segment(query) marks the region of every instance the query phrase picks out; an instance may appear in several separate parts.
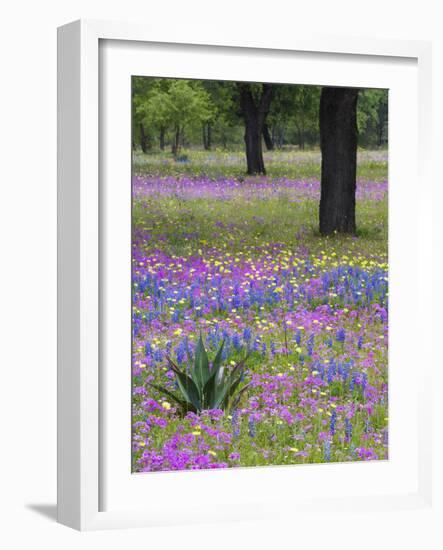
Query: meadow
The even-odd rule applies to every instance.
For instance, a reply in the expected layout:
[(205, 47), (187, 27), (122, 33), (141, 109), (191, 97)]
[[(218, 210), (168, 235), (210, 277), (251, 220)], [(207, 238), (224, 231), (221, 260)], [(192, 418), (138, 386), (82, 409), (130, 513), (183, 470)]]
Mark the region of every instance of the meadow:
[[(167, 153), (133, 154), (133, 364), (133, 471), (137, 472), (387, 459), (388, 455), (388, 198), (387, 151), (359, 151), (357, 182), (357, 235), (321, 237), (318, 232), (320, 153), (283, 151), (265, 153), (267, 176), (249, 177), (244, 176), (244, 156), (239, 152), (184, 151), (178, 162)], [(245, 387), (237, 406), (229, 410), (213, 409), (181, 414), (176, 403), (156, 386), (179, 396), (177, 381), (167, 357), (186, 372), (192, 363), (200, 333), (212, 362), (223, 341), (222, 360), (228, 372), (246, 358), (240, 387)]]

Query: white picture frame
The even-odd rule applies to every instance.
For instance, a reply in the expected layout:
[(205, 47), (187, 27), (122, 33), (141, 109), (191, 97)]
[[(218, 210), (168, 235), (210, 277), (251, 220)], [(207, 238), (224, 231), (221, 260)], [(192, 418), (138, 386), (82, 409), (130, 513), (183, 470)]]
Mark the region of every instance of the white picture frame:
[[(221, 50), (233, 60), (247, 53), (258, 67), (256, 55), (271, 56), (284, 66), (291, 54), (342, 60), (346, 63), (364, 63), (369, 74), (372, 61), (382, 60), (393, 68), (402, 64), (413, 64), (419, 91), (415, 97), (418, 121), (414, 131), (419, 139), (410, 152), (416, 153), (420, 191), (419, 225), (420, 233), (413, 245), (427, 266), (433, 252), (426, 243), (431, 231), (432, 190), (430, 181), (431, 121), (431, 44), (422, 42), (299, 35), (293, 39), (258, 39), (253, 43), (243, 38), (189, 38), (186, 34), (169, 36), (135, 24), (94, 21), (78, 21), (60, 28), (58, 36), (58, 121), (58, 280), (58, 521), (81, 530), (242, 519), (257, 519), (276, 516), (276, 501), (285, 502), (288, 518), (296, 511), (325, 510), (332, 505), (343, 513), (356, 507), (363, 512), (405, 509), (432, 510), (433, 487), (431, 418), (432, 410), (427, 388), (433, 375), (432, 348), (428, 349), (415, 386), (409, 376), (409, 389), (418, 403), (409, 421), (416, 429), (413, 458), (398, 481), (399, 485), (384, 492), (380, 489), (353, 494), (351, 489), (358, 479), (370, 475), (350, 463), (348, 491), (337, 495), (315, 491), (313, 497), (291, 498), (274, 488), (288, 483), (288, 468), (242, 469), (234, 473), (210, 472), (187, 472), (132, 477), (129, 466), (124, 475), (127, 486), (144, 484), (143, 490), (160, 493), (162, 485), (174, 486), (177, 491), (193, 491), (195, 485), (212, 483), (231, 492), (241, 484), (251, 495), (229, 509), (222, 503), (214, 508), (196, 502), (184, 509), (168, 510), (168, 502), (142, 506), (130, 491), (120, 487), (114, 494), (110, 508), (104, 501), (103, 484), (113, 482), (124, 467), (124, 461), (107, 464), (103, 455), (109, 441), (107, 425), (109, 397), (121, 385), (111, 372), (112, 383), (103, 387), (103, 352), (99, 344), (103, 328), (102, 309), (109, 284), (102, 285), (106, 235), (111, 227), (101, 221), (104, 208), (114, 209), (121, 203), (121, 196), (104, 194), (100, 160), (104, 146), (100, 115), (105, 106), (100, 92), (101, 75), (102, 65), (112, 63), (117, 67), (119, 55), (124, 64), (144, 45), (155, 45), (156, 54), (169, 47), (182, 52), (183, 57), (203, 54), (212, 69), (195, 64), (201, 78), (213, 78), (227, 64), (214, 56)], [(320, 466), (299, 470), (298, 483), (301, 488), (301, 477), (325, 479), (343, 475), (343, 465)], [(416, 297), (417, 314), (431, 314), (431, 289), (420, 288)], [(124, 419), (115, 430), (121, 438), (131, 413), (122, 401), (116, 408)], [(374, 482), (379, 474), (394, 479), (396, 464), (380, 465), (380, 474), (373, 468)], [(157, 76), (194, 76), (172, 64), (166, 73)], [(112, 266), (117, 266), (128, 240), (117, 244)], [(321, 83), (341, 84), (345, 74), (343, 69)], [(117, 56), (112, 56), (101, 49), (105, 41), (117, 44)], [(419, 269), (407, 283), (421, 285), (423, 274)], [(414, 357), (412, 352), (402, 356), (411, 369)], [(264, 490), (260, 498), (253, 492), (258, 483)], [(129, 175), (123, 161), (119, 176)], [(413, 324), (404, 335), (410, 338), (412, 329), (422, 330)], [(109, 147), (120, 147), (125, 141), (115, 141)], [(124, 270), (114, 284), (120, 284), (125, 276)], [(369, 87), (372, 80), (368, 77), (361, 84)], [(406, 420), (398, 418), (399, 431)], [(395, 242), (400, 241), (400, 235), (394, 233)], [(118, 128), (127, 128), (123, 119)], [(409, 198), (410, 206), (418, 200)], [(107, 97), (106, 102), (120, 99)]]

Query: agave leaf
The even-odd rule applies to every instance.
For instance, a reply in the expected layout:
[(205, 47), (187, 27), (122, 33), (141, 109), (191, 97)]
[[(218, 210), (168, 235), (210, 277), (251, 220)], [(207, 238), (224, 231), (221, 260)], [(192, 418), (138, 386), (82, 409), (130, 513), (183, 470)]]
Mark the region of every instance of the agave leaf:
[(189, 403), (180, 399), (171, 392), (165, 388), (161, 386), (155, 384), (149, 383), (147, 383), (147, 385), (168, 396), (169, 397), (179, 405), (185, 412), (189, 411), (194, 412), (196, 412), (195, 408), (193, 407), (192, 403)]
[(251, 383), (248, 383), (239, 390), (236, 395), (234, 400), (232, 402), (232, 406), (230, 406), (230, 409), (234, 409), (237, 408), (238, 405), (241, 399), (241, 398), (247, 389), (250, 387)]
[(215, 375), (209, 379), (205, 386), (204, 391), (204, 403), (205, 401), (204, 409), (212, 409), (216, 408), (217, 396), (220, 392), (223, 386), (223, 381), (222, 377), (223, 373), (223, 366), (217, 375)]
[(242, 376), (240, 375), (234, 380), (229, 382), (230, 386), (224, 401), (225, 408), (230, 408), (229, 405), (238, 387), (241, 382)]
[(216, 375), (221, 365), (222, 355), (223, 348), (225, 343), (225, 340), (223, 340), (217, 353), (214, 359), (212, 366), (211, 375)]
[(205, 386), (204, 391), (205, 409), (212, 409), (216, 408), (214, 404), (216, 399), (217, 391), (221, 384), (221, 379), (223, 375), (223, 366), (221, 369), (209, 379)]
[(218, 371), (214, 378), (215, 383), (215, 387), (219, 386), (223, 384), (224, 378), (225, 367), (223, 366), (221, 366), (218, 370)]
[(249, 382), (240, 389), (237, 395), (239, 397), (241, 397), (246, 390), (251, 386), (251, 382)]
[(215, 408), (211, 405), (214, 399), (215, 391), (215, 375), (211, 376), (204, 386), (202, 394), (202, 409), (210, 409)]
[(241, 375), (236, 379), (231, 382), (230, 380), (230, 386), (228, 395), (230, 396), (228, 397), (232, 397), (241, 381), (242, 377)]
[(180, 370), (177, 364), (172, 360), (170, 356), (166, 356), (166, 358), (168, 362), (171, 369), (174, 368), (178, 370)]
[[(195, 360), (190, 375), (183, 371), (168, 356), (167, 358), (170, 368), (174, 372), (179, 389), (185, 401), (179, 399), (169, 392), (170, 397), (178, 402), (184, 411), (191, 410), (196, 413), (204, 409), (230, 409), (232, 404), (236, 405), (249, 384), (245, 386), (235, 395), (242, 380), (245, 364), (249, 356), (250, 352), (231, 369), (227, 370), (222, 364), (222, 356), (225, 340), (221, 343), (210, 369), (209, 361), (201, 333), (195, 349)], [(157, 388), (162, 392), (165, 388)]]
[(201, 402), (202, 406), (202, 410), (206, 410), (211, 409), (211, 403), (213, 392), (213, 378), (211, 378), (205, 385), (202, 392), (202, 397)]
[[(225, 367), (220, 367), (217, 375), (215, 381), (214, 395), (212, 399), (213, 407), (211, 408), (220, 408), (226, 399), (232, 396), (239, 383), (241, 382), (242, 373), (247, 357), (246, 357), (235, 365), (228, 376), (224, 376)], [(240, 375), (237, 374), (240, 370)]]
[(209, 379), (205, 388), (205, 394), (206, 408), (211, 409), (219, 408), (217, 404), (219, 401), (218, 397), (223, 390), (226, 383), (226, 381), (224, 377), (225, 367), (221, 366), (215, 374)]
[(214, 401), (214, 408), (219, 408), (225, 400), (229, 398), (234, 393), (236, 388), (241, 380), (241, 375), (235, 380), (232, 373), (216, 390), (216, 395)]
[(222, 386), (221, 386), (218, 391), (215, 392), (215, 396), (213, 401), (212, 408), (216, 409), (220, 407), (224, 401), (228, 394), (229, 389), (230, 385), (226, 384)]
[(201, 392), (210, 376), (209, 363), (208, 357), (203, 341), (201, 333), (195, 350), (195, 354), (194, 367), (192, 373), (192, 377)]
[[(238, 387), (242, 380), (245, 360), (246, 362), (247, 356), (245, 359), (235, 366), (225, 383), (227, 387), (225, 394), (221, 402), (218, 406), (227, 409), (235, 408), (244, 392), (250, 385), (250, 383), (246, 384), (238, 393), (235, 399), (233, 408), (230, 405), (231, 401)], [(217, 396), (220, 397), (221, 393)]]
[(202, 395), (202, 405), (204, 409), (210, 409), (215, 408), (212, 406), (215, 396), (216, 380), (218, 380), (218, 376), (220, 371), (221, 366), (222, 352), (224, 346), (225, 340), (223, 340), (219, 348), (210, 370), (210, 375), (203, 388)]
[(232, 371), (232, 374), (234, 374), (239, 370), (243, 370), (245, 366), (245, 364), (248, 359), (250, 355), (250, 353), (249, 352), (246, 356), (235, 365)]
[(199, 390), (192, 378), (188, 376), (174, 365), (171, 360), (170, 366), (176, 376), (176, 380), (180, 390), (185, 399), (194, 406), (197, 411), (201, 410), (201, 399)]

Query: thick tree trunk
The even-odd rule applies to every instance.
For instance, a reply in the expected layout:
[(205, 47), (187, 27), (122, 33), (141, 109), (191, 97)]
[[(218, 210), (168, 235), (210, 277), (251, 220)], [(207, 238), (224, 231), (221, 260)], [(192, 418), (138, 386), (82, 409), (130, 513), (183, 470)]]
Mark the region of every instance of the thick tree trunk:
[(299, 128), (298, 131), (298, 136), (299, 150), (304, 150), (305, 148), (305, 139), (304, 130), (301, 128)]
[(274, 149), (274, 145), (273, 140), (269, 131), (269, 128), (265, 121), (263, 125), (263, 137), (266, 147), (267, 150), (270, 151)]
[(204, 123), (202, 127), (203, 146), (205, 150), (210, 150), (211, 148), (211, 137), (212, 139), (211, 130), (211, 124), (209, 123)]
[(159, 140), (159, 145), (161, 150), (163, 151), (165, 147), (165, 130), (163, 127), (160, 129)]
[(145, 133), (145, 130), (143, 124), (140, 124), (140, 142), (141, 148), (143, 153), (147, 153), (149, 148), (150, 148), (149, 137), (150, 136)]
[(210, 150), (212, 146), (212, 127), (210, 123), (208, 123), (207, 126), (207, 144), (208, 150)]
[(358, 95), (358, 89), (344, 88), (324, 87), (321, 94), (320, 107), (320, 143), (322, 156), (321, 177), (320, 222), (320, 233), (326, 235), (334, 232), (347, 233), (356, 233), (355, 212), (356, 172), (357, 148), (357, 131), (356, 110)]
[(176, 127), (173, 138), (171, 149), (172, 154), (173, 154), (175, 158), (178, 154), (180, 149), (181, 139), (181, 135), (180, 128)]
[(384, 121), (378, 121), (377, 126), (377, 139), (378, 147), (381, 147), (383, 144), (384, 124)]
[(246, 147), (247, 169), (247, 173), (251, 175), (262, 174), (266, 174), (264, 163), (262, 147), (262, 130), (259, 124), (256, 120), (250, 120), (246, 123), (244, 139)]
[(268, 113), (273, 93), (272, 85), (268, 84), (263, 84), (263, 89), (257, 106), (252, 95), (251, 84), (238, 84), (240, 95), (240, 105), (245, 124), (245, 132), (244, 137), (246, 149), (247, 169), (247, 173), (251, 175), (262, 174), (266, 173), (263, 159), (262, 142), (263, 127)]
[(284, 144), (284, 128), (282, 127), (278, 127), (277, 132), (277, 140), (276, 138), (277, 148), (281, 150)]
[(179, 141), (179, 151), (186, 146), (185, 145), (186, 140), (184, 128), (181, 128), (180, 132)]
[(203, 146), (204, 150), (208, 150), (207, 138), (206, 129), (206, 125), (205, 122), (202, 126), (202, 138)]

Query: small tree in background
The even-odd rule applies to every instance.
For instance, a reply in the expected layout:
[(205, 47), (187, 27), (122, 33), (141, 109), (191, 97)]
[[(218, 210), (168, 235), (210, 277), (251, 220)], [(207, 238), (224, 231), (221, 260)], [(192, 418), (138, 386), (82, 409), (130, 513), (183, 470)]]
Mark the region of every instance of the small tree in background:
[(161, 134), (168, 130), (172, 131), (171, 149), (174, 156), (178, 155), (183, 144), (186, 127), (210, 120), (213, 115), (213, 109), (208, 95), (201, 85), (199, 81), (171, 80), (167, 89), (156, 87), (140, 100), (136, 108), (144, 124), (148, 127), (157, 129)]
[[(164, 146), (165, 133), (169, 123), (169, 117), (168, 108), (166, 104), (166, 92), (159, 89), (154, 89), (146, 96), (139, 98), (139, 101), (135, 104), (136, 112), (141, 120), (141, 127), (150, 129), (149, 131), (158, 133), (159, 137), (160, 147), (163, 150)], [(142, 151), (146, 152), (142, 145), (141, 144)]]

